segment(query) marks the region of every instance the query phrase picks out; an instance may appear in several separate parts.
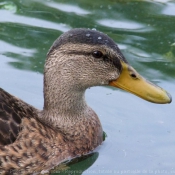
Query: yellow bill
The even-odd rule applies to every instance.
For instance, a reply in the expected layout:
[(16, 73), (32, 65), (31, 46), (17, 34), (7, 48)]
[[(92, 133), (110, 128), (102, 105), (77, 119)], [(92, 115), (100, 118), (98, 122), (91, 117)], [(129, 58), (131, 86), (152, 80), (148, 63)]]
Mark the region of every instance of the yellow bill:
[(125, 90), (138, 96), (148, 101), (155, 103), (163, 104), (166, 103), (171, 103), (172, 99), (171, 95), (168, 93), (163, 89), (156, 85), (155, 85), (152, 83), (143, 78), (142, 76), (138, 74), (136, 70), (126, 63), (125, 64), (122, 60), (121, 62), (122, 66), (122, 71), (119, 78), (117, 80), (113, 81), (110, 82), (109, 85), (112, 86)]

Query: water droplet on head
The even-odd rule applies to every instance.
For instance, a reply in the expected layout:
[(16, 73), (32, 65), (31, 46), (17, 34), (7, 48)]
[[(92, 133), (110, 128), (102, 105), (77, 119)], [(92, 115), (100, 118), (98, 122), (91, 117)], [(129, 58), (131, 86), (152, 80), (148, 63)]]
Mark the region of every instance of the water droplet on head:
[(98, 39), (102, 39), (103, 38), (99, 36)]
[(88, 37), (91, 35), (88, 33), (85, 35)]
[(96, 31), (96, 28), (92, 28), (92, 30)]

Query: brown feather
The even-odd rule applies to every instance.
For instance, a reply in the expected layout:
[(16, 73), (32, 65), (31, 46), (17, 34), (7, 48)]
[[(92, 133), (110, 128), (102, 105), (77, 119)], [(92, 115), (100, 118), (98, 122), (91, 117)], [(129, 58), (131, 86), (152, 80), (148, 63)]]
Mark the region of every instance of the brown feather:
[(0, 145), (7, 145), (13, 143), (16, 139), (21, 128), (20, 129), (22, 119), (26, 117), (26, 118), (30, 118), (32, 116), (36, 116), (36, 114), (37, 110), (35, 108), (19, 99), (11, 95), (2, 89), (0, 87)]

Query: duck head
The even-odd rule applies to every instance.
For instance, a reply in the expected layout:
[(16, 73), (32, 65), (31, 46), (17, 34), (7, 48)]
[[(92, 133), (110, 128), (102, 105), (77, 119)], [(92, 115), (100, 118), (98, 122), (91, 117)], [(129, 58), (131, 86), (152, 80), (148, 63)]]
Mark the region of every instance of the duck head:
[[(148, 101), (155, 103), (171, 103), (171, 96), (166, 91), (143, 78), (135, 69), (130, 66), (128, 62), (123, 55), (117, 45), (113, 40), (103, 33), (96, 31), (88, 29), (73, 29), (63, 34), (57, 39), (49, 50), (48, 55), (45, 66), (45, 82), (49, 81), (48, 85), (45, 87), (46, 91), (45, 92), (62, 93), (68, 91), (72, 93), (76, 94), (83, 92), (88, 88), (93, 86), (97, 86), (106, 85), (113, 86), (125, 90), (134, 94)], [(59, 92), (55, 89), (61, 90)], [(69, 93), (65, 93), (65, 95)], [(56, 96), (56, 94), (52, 97)]]

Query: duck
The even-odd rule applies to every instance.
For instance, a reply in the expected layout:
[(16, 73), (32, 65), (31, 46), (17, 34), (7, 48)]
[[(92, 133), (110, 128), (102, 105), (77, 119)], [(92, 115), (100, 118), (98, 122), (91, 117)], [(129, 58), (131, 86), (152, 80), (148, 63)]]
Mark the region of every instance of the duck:
[(10, 94), (1, 88), (0, 91), (0, 174), (7, 175), (44, 173), (63, 162), (79, 156), (86, 155), (103, 143), (103, 131), (102, 126), (98, 117), (94, 110), (86, 104), (85, 95), (86, 89), (96, 86), (112, 86), (132, 93), (139, 97), (151, 102), (160, 104), (171, 103), (172, 99), (171, 95), (163, 89), (143, 78), (128, 62), (120, 50), (117, 44), (107, 35), (99, 31), (95, 30), (80, 28), (68, 30), (59, 37), (58, 37), (49, 50), (47, 56), (44, 67), (44, 104), (42, 110), (37, 109), (31, 105), (16, 97)]

